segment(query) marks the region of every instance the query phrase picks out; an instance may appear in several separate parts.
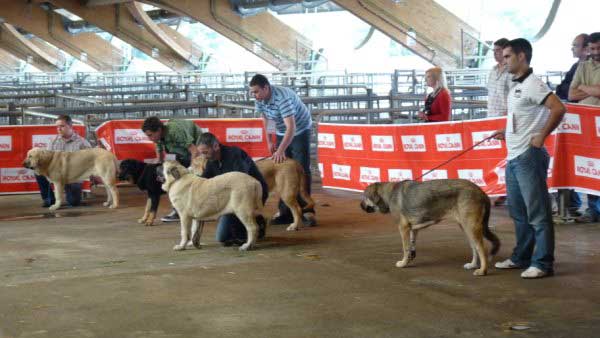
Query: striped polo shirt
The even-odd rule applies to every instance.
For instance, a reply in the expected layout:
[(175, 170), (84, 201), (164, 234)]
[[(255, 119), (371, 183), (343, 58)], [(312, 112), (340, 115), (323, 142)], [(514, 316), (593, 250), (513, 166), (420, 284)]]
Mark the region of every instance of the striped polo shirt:
[(494, 117), (507, 115), (507, 96), (512, 84), (511, 77), (506, 67), (499, 68), (497, 64), (489, 73), (487, 86), (488, 92), (488, 98), (487, 109), (488, 107), (487, 117)]
[(267, 101), (262, 101), (256, 100), (255, 106), (257, 111), (263, 114), (267, 119), (275, 121), (276, 130), (276, 134), (280, 136), (284, 135), (286, 130), (284, 118), (294, 115), (296, 128), (294, 136), (298, 135), (312, 127), (312, 121), (310, 113), (307, 108), (296, 93), (292, 90), (284, 87), (271, 85), (271, 98)]
[(531, 140), (534, 135), (539, 134), (547, 122), (551, 112), (544, 105), (545, 101), (552, 92), (544, 82), (533, 74), (533, 70), (531, 67), (524, 75), (517, 79), (513, 79), (514, 85), (510, 90), (507, 98), (508, 110), (507, 122), (505, 135), (507, 150), (507, 160), (514, 159), (529, 149)]

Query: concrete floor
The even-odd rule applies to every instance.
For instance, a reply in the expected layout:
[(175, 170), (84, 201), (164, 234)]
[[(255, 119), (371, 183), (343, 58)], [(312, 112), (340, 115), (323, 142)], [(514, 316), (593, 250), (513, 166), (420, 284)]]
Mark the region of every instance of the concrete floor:
[[(573, 224), (557, 226), (556, 273), (554, 277), (538, 280), (522, 280), (517, 270), (501, 271), (492, 268), (487, 277), (476, 277), (461, 268), (470, 258), (470, 250), (459, 227), (451, 224), (438, 225), (419, 233), (417, 260), (408, 269), (398, 269), (393, 265), (400, 257), (400, 238), (396, 228), (385, 215), (364, 214), (358, 207), (360, 194), (316, 189), (319, 226), (286, 233), (284, 225), (268, 228), (267, 238), (253, 251), (241, 253), (235, 248), (220, 247), (214, 240), (214, 222), (208, 223), (204, 231), (201, 250), (171, 251), (179, 236), (178, 224), (162, 224), (152, 227), (144, 227), (135, 223), (145, 203), (143, 195), (131, 186), (121, 189), (122, 208), (109, 210), (99, 205), (104, 196), (101, 191), (83, 207), (62, 209), (53, 217), (40, 207), (39, 196), (0, 196), (0, 337), (148, 337), (467, 337), (598, 337), (600, 328), (599, 224)], [(504, 208), (494, 208), (491, 221), (503, 244), (498, 259), (507, 257), (514, 244), (512, 224)], [(170, 210), (164, 197), (160, 216)], [(266, 210), (271, 214), (275, 208), (272, 198)]]

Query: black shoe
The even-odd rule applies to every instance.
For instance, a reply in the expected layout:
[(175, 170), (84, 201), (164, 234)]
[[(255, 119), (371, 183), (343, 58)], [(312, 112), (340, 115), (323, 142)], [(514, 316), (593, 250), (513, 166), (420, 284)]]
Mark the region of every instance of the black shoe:
[(221, 243), (225, 247), (235, 246), (239, 246), (243, 245), (246, 241), (245, 240), (237, 239), (230, 239), (232, 240), (227, 240)]
[(171, 213), (161, 218), (161, 221), (164, 222), (176, 222), (180, 221), (179, 215), (175, 209), (173, 209)]
[(302, 217), (302, 221), (305, 227), (312, 227), (317, 226), (317, 222), (314, 213), (304, 213)]
[(271, 225), (287, 225), (293, 223), (293, 219), (291, 215), (288, 216), (282, 215), (276, 217), (271, 219), (270, 224)]
[(263, 239), (266, 235), (266, 221), (263, 216), (258, 216), (256, 220), (258, 225), (258, 239)]

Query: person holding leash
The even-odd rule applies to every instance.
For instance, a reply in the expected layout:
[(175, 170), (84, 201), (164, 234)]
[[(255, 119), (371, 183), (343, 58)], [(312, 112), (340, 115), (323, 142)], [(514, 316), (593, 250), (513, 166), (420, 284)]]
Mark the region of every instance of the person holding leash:
[(539, 278), (553, 275), (554, 251), (554, 228), (550, 198), (546, 181), (549, 162), (549, 155), (544, 146), (545, 139), (560, 123), (566, 111), (565, 107), (558, 97), (552, 92), (544, 82), (534, 75), (530, 64), (532, 57), (532, 45), (525, 39), (520, 38), (509, 41), (503, 50), (503, 57), (509, 71), (513, 76), (514, 83), (509, 92), (507, 102), (508, 111), (506, 128), (495, 133), (496, 138), (506, 140), (507, 153), (506, 174), (506, 184), (509, 213), (515, 223), (516, 245), (510, 258), (495, 264), (497, 269), (527, 269), (520, 274), (522, 278)]

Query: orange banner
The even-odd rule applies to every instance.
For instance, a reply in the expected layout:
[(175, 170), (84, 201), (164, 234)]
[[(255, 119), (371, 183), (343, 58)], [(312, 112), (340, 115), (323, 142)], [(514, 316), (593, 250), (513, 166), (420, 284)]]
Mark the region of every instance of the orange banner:
[[(142, 161), (153, 161), (156, 157), (154, 143), (148, 139), (141, 129), (143, 120), (115, 120), (104, 123), (96, 129), (96, 134), (99, 142), (107, 149), (113, 152), (119, 160), (133, 158)], [(212, 132), (222, 144), (239, 146), (254, 158), (270, 156), (267, 146), (265, 132), (262, 119), (193, 119), (192, 121), (202, 128), (203, 132)]]
[[(318, 128), (318, 163), (324, 187), (361, 191), (370, 183), (382, 181), (399, 181), (409, 179), (426, 180), (448, 178), (460, 178), (467, 179), (477, 184), (490, 196), (504, 195), (506, 191), (504, 177), (506, 150), (504, 142), (493, 140), (486, 141), (432, 172), (420, 178), (425, 173), (489, 136), (493, 131), (504, 128), (506, 121), (504, 117), (456, 122), (397, 125), (366, 125), (320, 124)], [(600, 194), (600, 108), (568, 104), (568, 112), (557, 130), (546, 139), (545, 145), (551, 155), (548, 182), (550, 188), (573, 188), (579, 191)]]
[[(0, 194), (16, 194), (40, 192), (33, 171), (22, 167), (22, 163), (25, 158), (27, 151), (34, 147), (46, 148), (49, 143), (57, 136), (56, 126), (52, 125), (29, 125), (25, 126), (0, 126)], [(80, 135), (85, 137), (86, 133), (85, 127), (80, 125), (76, 125), (72, 128)], [(90, 185), (88, 180), (83, 187), (85, 191), (90, 191)]]

